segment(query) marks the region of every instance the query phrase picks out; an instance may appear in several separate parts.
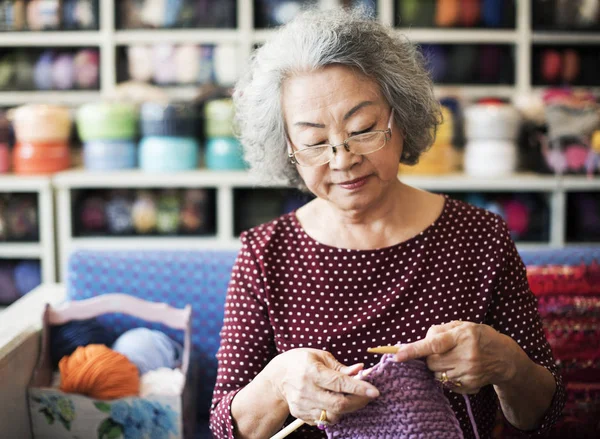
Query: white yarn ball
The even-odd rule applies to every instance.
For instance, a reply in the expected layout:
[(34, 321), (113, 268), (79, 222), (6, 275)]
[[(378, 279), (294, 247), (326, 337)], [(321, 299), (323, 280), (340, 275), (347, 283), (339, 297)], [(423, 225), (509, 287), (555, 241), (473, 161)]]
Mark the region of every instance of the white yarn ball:
[(141, 376), (140, 391), (140, 397), (146, 397), (150, 395), (181, 395), (185, 382), (185, 378), (180, 369), (158, 368), (159, 369), (152, 370)]

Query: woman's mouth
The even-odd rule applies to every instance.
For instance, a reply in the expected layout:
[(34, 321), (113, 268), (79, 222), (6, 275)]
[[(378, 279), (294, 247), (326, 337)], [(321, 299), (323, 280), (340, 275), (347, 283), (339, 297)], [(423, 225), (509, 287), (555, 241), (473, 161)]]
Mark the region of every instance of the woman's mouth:
[(348, 190), (352, 190), (357, 189), (365, 185), (369, 177), (369, 175), (352, 180), (351, 180), (340, 183), (339, 182), (339, 186), (343, 188)]

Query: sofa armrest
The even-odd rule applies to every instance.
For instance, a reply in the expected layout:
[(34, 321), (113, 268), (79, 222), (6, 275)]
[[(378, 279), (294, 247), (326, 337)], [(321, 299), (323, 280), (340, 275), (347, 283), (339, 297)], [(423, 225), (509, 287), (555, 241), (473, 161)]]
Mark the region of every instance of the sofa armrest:
[(40, 343), (39, 335), (42, 322), (42, 313), (46, 303), (57, 304), (65, 299), (65, 289), (58, 285), (42, 285), (22, 298), (0, 313), (0, 431), (2, 437), (11, 438), (31, 438), (31, 433), (27, 400), (27, 388), (38, 359)]

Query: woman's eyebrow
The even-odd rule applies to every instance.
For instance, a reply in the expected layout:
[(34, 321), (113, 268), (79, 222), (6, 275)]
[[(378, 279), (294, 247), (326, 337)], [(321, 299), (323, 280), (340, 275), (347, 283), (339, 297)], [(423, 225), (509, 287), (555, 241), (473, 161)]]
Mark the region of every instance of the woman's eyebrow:
[[(363, 101), (355, 106), (344, 115), (343, 120), (346, 120), (356, 113), (359, 110), (366, 106), (373, 105), (376, 103), (372, 101)], [(325, 128), (325, 125), (312, 122), (307, 122), (302, 121), (298, 122), (295, 122), (294, 125), (299, 126), (311, 127), (316, 128)]]

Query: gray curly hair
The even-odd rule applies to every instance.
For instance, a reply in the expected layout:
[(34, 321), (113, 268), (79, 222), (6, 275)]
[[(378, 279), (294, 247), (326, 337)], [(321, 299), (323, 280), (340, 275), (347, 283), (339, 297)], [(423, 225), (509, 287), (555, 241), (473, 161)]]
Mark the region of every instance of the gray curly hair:
[(412, 165), (417, 163), (421, 154), (431, 146), (435, 139), (436, 128), (441, 121), (439, 104), (434, 95), (433, 84), (425, 68), (424, 58), (415, 45), (392, 29), (374, 20), (365, 8), (323, 10), (307, 9), (285, 26), (281, 27), (271, 39), (253, 53), (248, 71), (237, 82), (233, 95), (236, 111), (235, 121), (239, 138), (244, 148), (245, 159), (250, 165), (251, 171), (263, 179), (271, 178), (276, 181), (283, 181), (304, 190), (305, 186), (295, 167), (288, 159), (281, 96), (282, 85), (285, 79), (295, 74), (313, 71), (332, 64), (343, 65), (356, 69), (378, 83), (383, 95), (394, 110), (395, 121), (404, 134), (404, 146), (401, 163)]

